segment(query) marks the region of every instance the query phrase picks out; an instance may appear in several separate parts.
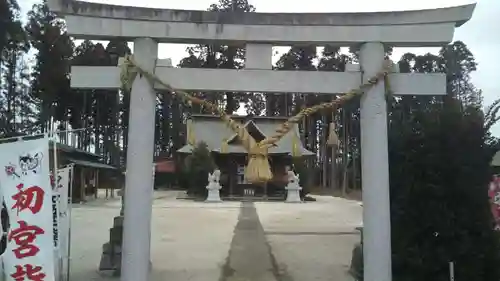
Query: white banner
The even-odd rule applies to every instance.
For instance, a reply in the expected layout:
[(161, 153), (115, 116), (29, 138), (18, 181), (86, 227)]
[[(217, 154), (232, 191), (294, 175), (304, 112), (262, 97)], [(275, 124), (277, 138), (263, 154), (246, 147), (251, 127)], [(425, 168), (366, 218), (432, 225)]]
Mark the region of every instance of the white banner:
[(58, 276), (63, 276), (68, 271), (68, 267), (70, 240), (70, 209), (71, 204), (69, 196), (70, 180), (71, 182), (70, 174), (73, 166), (58, 169), (57, 177), (55, 180), (55, 187), (54, 192), (57, 198), (57, 212), (58, 220), (57, 224), (58, 242), (58, 251), (57, 255), (60, 261), (60, 267), (59, 265), (60, 275)]
[(61, 256), (64, 257), (67, 255), (68, 250), (68, 246), (69, 223), (70, 218), (69, 209), (71, 203), (69, 198), (70, 176), (70, 172), (73, 167), (66, 167), (58, 170), (57, 182), (55, 191), (58, 197), (58, 209), (59, 219), (58, 223), (59, 227), (59, 243), (61, 251)]
[(60, 216), (59, 211), (59, 204), (60, 196), (57, 191), (54, 184), (54, 186), (52, 192), (52, 218), (53, 238), (54, 248), (59, 250), (59, 238), (60, 240), (59, 227)]
[[(55, 265), (54, 271), (56, 279), (60, 281), (61, 266), (62, 260), (60, 253), (59, 241), (60, 237), (59, 232), (59, 222), (60, 218), (59, 211), (59, 195), (57, 192), (57, 177), (54, 176), (52, 172), (50, 175), (50, 181), (52, 189), (52, 195), (51, 199), (52, 207), (52, 223), (53, 239), (54, 261), (54, 267)], [(57, 166), (57, 162), (54, 166)]]
[(68, 268), (70, 233), (70, 225), (69, 200), (70, 172), (72, 170), (72, 166), (71, 166), (60, 169), (57, 170), (57, 175), (55, 178), (51, 173), (50, 177), (52, 189), (52, 222), (54, 251), (54, 259), (56, 280), (63, 280)]
[(35, 140), (22, 141), (0, 144), (0, 185), (9, 216), (10, 227), (8, 231), (7, 246), (3, 257), (5, 276), (7, 281), (31, 280), (55, 281), (54, 270), (54, 259), (52, 221), (52, 192), (49, 174), (49, 142), (47, 138)]

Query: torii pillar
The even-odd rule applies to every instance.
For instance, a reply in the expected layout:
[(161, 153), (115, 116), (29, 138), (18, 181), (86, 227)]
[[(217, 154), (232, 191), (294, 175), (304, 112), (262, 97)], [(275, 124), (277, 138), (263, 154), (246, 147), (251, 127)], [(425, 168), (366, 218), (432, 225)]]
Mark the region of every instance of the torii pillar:
[[(156, 103), (156, 92), (145, 77), (138, 75), (133, 83), (130, 100), (130, 109), (125, 190), (123, 236), (123, 247), (121, 268), (122, 280), (132, 281), (143, 280), (149, 280), (150, 262), (150, 247), (154, 176), (152, 172), (154, 147)], [(153, 72), (156, 66), (158, 43), (150, 38), (139, 38), (134, 41), (134, 57), (137, 63), (147, 71)]]
[[(385, 89), (384, 80), (380, 82), (361, 97), (360, 106), (361, 148), (361, 171), (363, 191), (363, 240), (364, 276), (373, 281), (382, 280), (387, 281), (392, 280), (391, 249), (390, 204), (389, 187), (389, 178), (387, 114)], [(366, 43), (361, 46), (360, 55), (360, 65), (363, 75), (363, 83), (372, 77), (383, 68), (384, 47), (383, 43)]]

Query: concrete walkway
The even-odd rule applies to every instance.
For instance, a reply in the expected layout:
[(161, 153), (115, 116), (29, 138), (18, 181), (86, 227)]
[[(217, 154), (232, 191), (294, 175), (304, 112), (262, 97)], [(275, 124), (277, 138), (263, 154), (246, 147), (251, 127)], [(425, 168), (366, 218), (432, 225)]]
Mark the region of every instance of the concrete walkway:
[[(350, 280), (346, 273), (350, 260), (353, 245), (359, 240), (359, 236), (353, 229), (361, 223), (361, 208), (357, 202), (330, 197), (319, 197), (317, 202), (298, 204), (289, 204), (278, 202), (241, 203), (237, 202), (209, 203), (175, 200), (176, 194), (169, 192), (156, 192), (153, 207), (152, 244), (151, 259), (153, 264), (152, 281), (183, 281), (187, 280), (202, 281), (305, 281)], [(120, 199), (103, 199), (74, 207), (72, 217), (72, 252), (71, 281), (118, 280), (97, 272), (102, 246), (107, 240), (113, 217), (119, 213)]]
[(243, 202), (238, 222), (235, 229), (228, 258), (228, 262), (226, 266), (221, 280), (226, 281), (253, 280), (251, 281), (276, 281), (275, 274), (275, 269), (273, 265), (270, 249), (267, 243), (262, 226), (260, 223), (254, 204), (250, 202)]

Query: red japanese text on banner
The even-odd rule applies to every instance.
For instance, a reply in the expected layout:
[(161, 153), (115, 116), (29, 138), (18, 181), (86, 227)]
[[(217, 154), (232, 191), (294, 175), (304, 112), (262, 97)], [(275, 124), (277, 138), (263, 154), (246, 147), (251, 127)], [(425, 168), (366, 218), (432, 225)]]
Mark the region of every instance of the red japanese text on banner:
[(54, 281), (54, 247), (53, 232), (52, 195), (49, 173), (49, 142), (47, 138), (41, 139), (0, 144), (0, 186), (9, 217), (10, 227), (7, 232), (7, 247), (3, 255), (5, 275), (8, 281), (33, 280), (42, 281)]

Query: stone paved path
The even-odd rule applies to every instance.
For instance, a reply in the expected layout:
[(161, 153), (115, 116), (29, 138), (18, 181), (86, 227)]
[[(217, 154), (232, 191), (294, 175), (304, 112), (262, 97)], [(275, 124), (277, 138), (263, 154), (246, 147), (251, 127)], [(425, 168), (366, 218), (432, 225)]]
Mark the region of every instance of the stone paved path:
[(223, 281), (241, 281), (245, 280), (260, 281), (275, 281), (274, 271), (270, 249), (267, 243), (262, 226), (259, 220), (254, 204), (250, 202), (242, 202), (242, 205), (238, 222), (235, 229), (232, 241), (228, 259), (224, 272)]
[[(350, 259), (352, 247), (359, 240), (359, 236), (353, 229), (361, 223), (361, 208), (357, 202), (330, 197), (318, 197), (318, 202), (299, 204), (287, 204), (280, 202), (239, 202), (207, 203), (182, 200), (175, 200), (175, 196), (170, 192), (156, 193), (153, 209), (152, 244), (151, 257), (153, 268), (150, 281), (345, 281), (351, 278), (346, 274)], [(83, 205), (76, 206), (73, 211), (71, 281), (98, 281), (119, 280), (97, 272), (102, 244), (106, 242), (113, 217), (119, 213), (119, 198), (107, 200), (103, 199)]]

